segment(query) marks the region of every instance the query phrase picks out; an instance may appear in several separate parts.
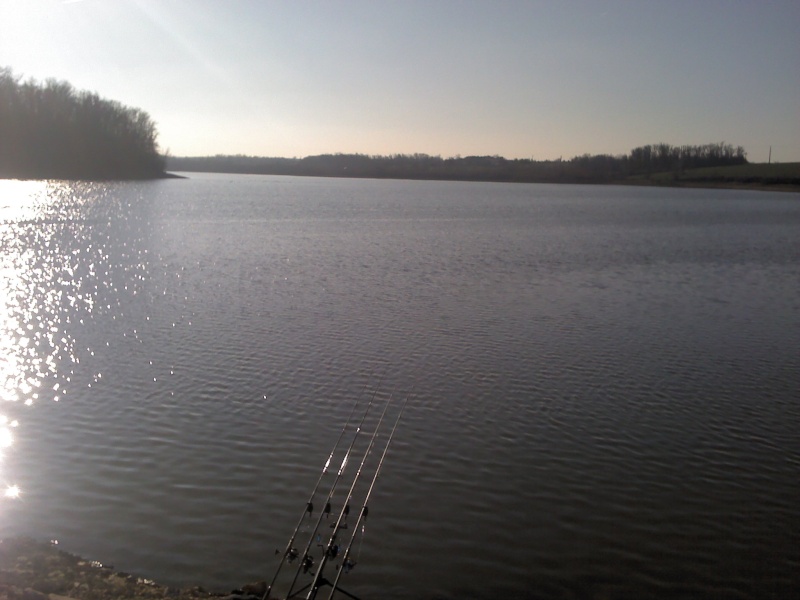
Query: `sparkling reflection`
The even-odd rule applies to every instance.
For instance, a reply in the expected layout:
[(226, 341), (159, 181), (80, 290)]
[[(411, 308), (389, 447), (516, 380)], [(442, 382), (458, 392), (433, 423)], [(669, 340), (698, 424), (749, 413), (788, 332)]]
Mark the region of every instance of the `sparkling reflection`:
[[(103, 256), (101, 244), (86, 244), (86, 233), (102, 221), (90, 213), (92, 201), (106, 192), (105, 184), (46, 181), (0, 180), (0, 403), (0, 452), (5, 452), (15, 443), (12, 429), (19, 427), (24, 432), (25, 412), (44, 399), (57, 401), (67, 392), (66, 385), (80, 360), (73, 331), (95, 308)], [(6, 482), (5, 498), (18, 498), (20, 487), (12, 481), (22, 474), (12, 472), (6, 457), (0, 454), (0, 481)]]
[(19, 422), (15, 420), (10, 422), (6, 416), (0, 415), (0, 449), (9, 448), (13, 442), (13, 436), (10, 428), (15, 427)]

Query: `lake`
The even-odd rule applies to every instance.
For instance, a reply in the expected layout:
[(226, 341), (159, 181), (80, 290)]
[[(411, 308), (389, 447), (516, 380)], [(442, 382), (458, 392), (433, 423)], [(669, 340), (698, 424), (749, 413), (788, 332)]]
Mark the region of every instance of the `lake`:
[[(187, 179), (136, 183), (0, 182), (0, 486), (0, 534), (58, 540), (65, 549), (168, 584), (228, 589), (271, 578), (298, 522), (297, 543), (322, 558), (312, 528), (327, 539), (360, 464), (365, 464), (351, 500), (359, 509), (404, 400), (408, 400), (369, 500), (369, 516), (361, 529), (355, 508), (341, 533), (358, 565), (339, 584), (360, 598), (482, 598), (789, 597), (800, 585), (800, 195), (725, 190), (368, 180), (192, 174)], [(300, 517), (341, 432), (345, 433), (322, 480), (313, 516)], [(332, 516), (317, 518), (348, 447), (351, 456), (332, 496)], [(281, 569), (275, 592), (286, 595), (297, 561)], [(311, 576), (300, 572), (297, 587), (308, 585)]]

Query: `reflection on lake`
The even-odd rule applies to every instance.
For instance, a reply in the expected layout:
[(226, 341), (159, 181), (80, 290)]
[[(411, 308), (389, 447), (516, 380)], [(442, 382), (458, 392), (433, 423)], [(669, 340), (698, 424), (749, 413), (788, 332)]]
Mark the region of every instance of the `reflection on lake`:
[[(358, 539), (359, 563), (342, 584), (361, 597), (694, 597), (699, 596), (784, 597), (798, 587), (800, 359), (800, 204), (798, 195), (732, 191), (193, 175), (191, 179), (136, 183), (0, 182), (0, 536), (23, 534), (60, 541), (65, 548), (171, 584), (198, 583), (222, 589), (269, 577), (354, 403), (378, 387), (377, 402), (414, 391), (370, 501), (370, 520)], [(354, 449), (354, 471), (369, 440), (365, 435)], [(363, 425), (373, 431), (379, 409)]]

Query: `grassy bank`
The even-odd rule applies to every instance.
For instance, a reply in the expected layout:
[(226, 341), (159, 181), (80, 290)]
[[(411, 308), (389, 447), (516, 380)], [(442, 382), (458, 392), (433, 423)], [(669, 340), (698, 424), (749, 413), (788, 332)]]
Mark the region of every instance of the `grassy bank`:
[(683, 187), (708, 187), (738, 189), (752, 189), (774, 191), (800, 192), (800, 163), (754, 164), (701, 168), (675, 172), (665, 172), (628, 178), (625, 183), (640, 185), (678, 186)]

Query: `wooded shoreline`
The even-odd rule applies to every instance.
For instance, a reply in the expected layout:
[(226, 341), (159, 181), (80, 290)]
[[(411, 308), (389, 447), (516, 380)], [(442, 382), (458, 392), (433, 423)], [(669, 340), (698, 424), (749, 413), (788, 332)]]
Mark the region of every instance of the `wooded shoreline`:
[(649, 186), (762, 190), (767, 191), (800, 192), (800, 163), (762, 164), (748, 163), (689, 169), (679, 168), (666, 171), (642, 171), (625, 174), (630, 165), (618, 158), (616, 168), (608, 170), (600, 168), (607, 160), (599, 160), (594, 163), (597, 168), (588, 170), (582, 165), (596, 157), (559, 161), (508, 160), (501, 157), (457, 157), (446, 159), (424, 155), (398, 155), (387, 157), (336, 154), (295, 159), (241, 156), (183, 157), (167, 157), (167, 168), (171, 171), (323, 177), (455, 181)]
[(126, 106), (118, 102), (102, 98), (95, 93), (75, 90), (69, 83), (51, 80), (41, 83), (34, 81), (24, 82), (8, 68), (0, 68), (0, 178), (46, 179), (114, 180), (159, 178), (165, 176), (164, 158), (158, 151), (156, 126), (149, 115), (141, 109)]
[(174, 177), (169, 171), (238, 173), (326, 177), (538, 183), (641, 185), (759, 189), (774, 191), (800, 191), (800, 163), (756, 165), (748, 163), (745, 148), (721, 142), (696, 145), (653, 144), (636, 147), (626, 154), (583, 155), (564, 160), (507, 159), (501, 156), (455, 156), (446, 158), (420, 153), (387, 155), (329, 154), (292, 158), (227, 155), (192, 157), (172, 157), (159, 152), (155, 123), (145, 111), (101, 98), (95, 93), (75, 90), (69, 83), (50, 79), (43, 83), (22, 80), (6, 67), (0, 67), (0, 179), (137, 180)]

